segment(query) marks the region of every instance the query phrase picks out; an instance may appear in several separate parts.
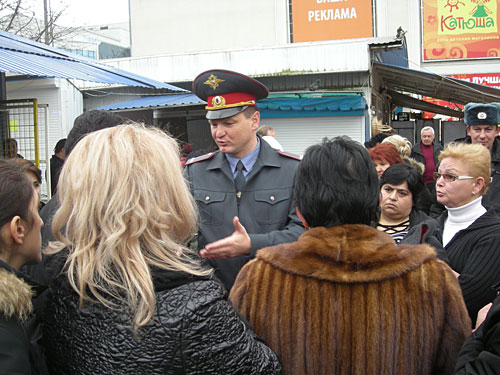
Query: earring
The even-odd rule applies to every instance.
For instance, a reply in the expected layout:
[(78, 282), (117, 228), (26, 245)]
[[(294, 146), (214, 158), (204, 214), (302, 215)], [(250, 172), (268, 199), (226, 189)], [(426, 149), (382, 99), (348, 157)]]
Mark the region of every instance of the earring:
[(475, 195), (477, 193), (473, 191), (472, 194), (473, 195)]

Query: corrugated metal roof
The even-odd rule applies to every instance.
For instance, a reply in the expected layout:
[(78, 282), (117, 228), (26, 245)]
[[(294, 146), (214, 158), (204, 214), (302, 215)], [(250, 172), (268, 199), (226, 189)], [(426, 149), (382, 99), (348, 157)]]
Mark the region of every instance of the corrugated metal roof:
[[(352, 113), (358, 111), (363, 111), (366, 107), (366, 100), (360, 95), (347, 95), (345, 96), (335, 96), (316, 98), (288, 98), (290, 97), (264, 99), (258, 102), (258, 106), (263, 116), (270, 117), (279, 112), (283, 116), (287, 116), (286, 112), (295, 115), (300, 111), (303, 116), (305, 112), (313, 113), (317, 116), (324, 114), (332, 115), (332, 112)], [(145, 97), (95, 108), (101, 110), (122, 110), (144, 108), (160, 108), (176, 106), (202, 105), (207, 103), (200, 99), (195, 95), (191, 93), (189, 94), (176, 94), (161, 96), (155, 96)]]
[(360, 96), (345, 96), (333, 97), (311, 98), (285, 98), (265, 99), (258, 102), (258, 106), (260, 110), (281, 111), (302, 111), (311, 112), (340, 111), (347, 112), (360, 110), (364, 110), (366, 107), (366, 102), (364, 98)]
[(24, 38), (5, 32), (0, 30), (0, 71), (36, 76), (66, 78), (110, 84), (123, 84), (121, 85), (169, 89), (173, 91), (187, 91), (178, 87), (144, 77), (88, 59)]
[(427, 96), (434, 98), (456, 103), (463, 104), (470, 102), (478, 102), (487, 103), (500, 101), (500, 90), (495, 88), (469, 82), (428, 72), (419, 71), (407, 68), (379, 63), (373, 63), (373, 74), (377, 76), (380, 81), (381, 88), (391, 89), (403, 93), (410, 93)]
[(285, 99), (267, 99), (259, 101), (258, 105), (262, 119), (273, 118), (310, 117), (322, 117), (363, 115), (367, 106), (365, 99), (361, 96), (347, 96), (343, 97), (307, 98)]
[(191, 93), (186, 94), (177, 94), (161, 96), (150, 96), (122, 102), (97, 108), (100, 110), (119, 110), (143, 108), (150, 108), (161, 107), (176, 106), (197, 105), (206, 104), (206, 102), (200, 99), (195, 95)]

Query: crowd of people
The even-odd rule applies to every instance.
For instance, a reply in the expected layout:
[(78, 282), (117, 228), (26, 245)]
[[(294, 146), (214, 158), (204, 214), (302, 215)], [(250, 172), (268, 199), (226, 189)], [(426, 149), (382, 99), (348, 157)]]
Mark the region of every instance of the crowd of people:
[(420, 144), (414, 145), (397, 135), (379, 137), (364, 145), (343, 136), (308, 147), (303, 157), (289, 153), (263, 137), (273, 137), (273, 129), (261, 126), (257, 101), (269, 95), (265, 85), (240, 73), (217, 69), (201, 73), (193, 82), (193, 92), (207, 103), (207, 119), (218, 151), (194, 156), (192, 145), (181, 145), (165, 132), (106, 111), (88, 111), (78, 117), (66, 139), (55, 147), (56, 164), (62, 167), (53, 184), (54, 194), (44, 207), (40, 206), (41, 171), (29, 161), (16, 158), (0, 159), (0, 374), (443, 374), (500, 374), (500, 265), (500, 217), (496, 212), (500, 197), (491, 192), (500, 180), (495, 157), (500, 109), (496, 104), (467, 104), (464, 116), (470, 138), (439, 147), (434, 128), (422, 128)]

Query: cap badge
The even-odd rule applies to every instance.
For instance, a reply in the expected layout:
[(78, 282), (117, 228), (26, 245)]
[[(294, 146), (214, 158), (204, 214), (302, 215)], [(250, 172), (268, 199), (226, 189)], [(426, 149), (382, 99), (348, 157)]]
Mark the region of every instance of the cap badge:
[(224, 82), (224, 80), (218, 78), (213, 74), (212, 73), (204, 83), (205, 84), (212, 88), (214, 91), (218, 87), (221, 82)]
[(483, 120), (487, 118), (487, 114), (484, 112), (480, 112), (477, 114), (477, 118)]
[(220, 108), (225, 106), (226, 105), (226, 101), (224, 97), (222, 96), (216, 96), (212, 98), (212, 106), (215, 108)]

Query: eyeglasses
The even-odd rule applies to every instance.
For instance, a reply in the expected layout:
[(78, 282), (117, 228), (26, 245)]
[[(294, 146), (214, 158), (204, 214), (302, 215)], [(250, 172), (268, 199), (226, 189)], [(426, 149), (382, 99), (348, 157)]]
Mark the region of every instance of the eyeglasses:
[(463, 180), (474, 179), (477, 177), (467, 176), (458, 176), (446, 173), (442, 174), (438, 172), (434, 172), (433, 175), (433, 177), (435, 181), (439, 180), (440, 177), (443, 177), (444, 181), (447, 182), (453, 182), (457, 180)]

